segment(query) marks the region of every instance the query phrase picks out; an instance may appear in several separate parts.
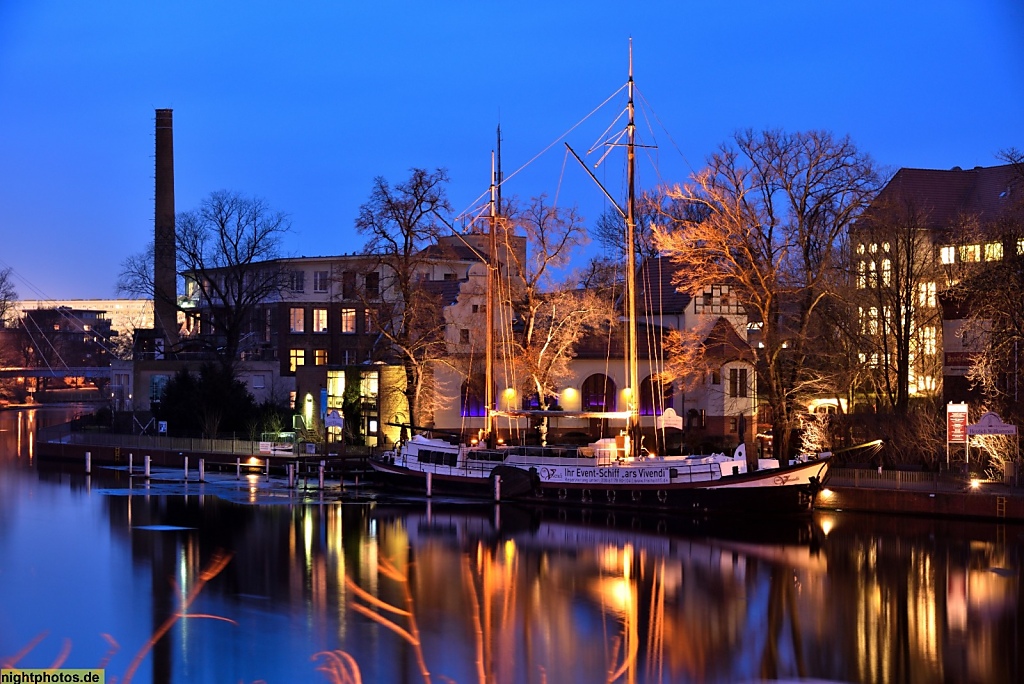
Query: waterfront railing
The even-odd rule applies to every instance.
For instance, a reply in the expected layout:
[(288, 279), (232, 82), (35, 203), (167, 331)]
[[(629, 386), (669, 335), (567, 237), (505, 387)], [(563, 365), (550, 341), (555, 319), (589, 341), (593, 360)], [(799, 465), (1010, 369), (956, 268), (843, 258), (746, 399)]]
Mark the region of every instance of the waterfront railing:
[(844, 486), (870, 488), (923, 491), (962, 491), (969, 481), (963, 477), (948, 473), (856, 468), (830, 467), (827, 479), (826, 486)]

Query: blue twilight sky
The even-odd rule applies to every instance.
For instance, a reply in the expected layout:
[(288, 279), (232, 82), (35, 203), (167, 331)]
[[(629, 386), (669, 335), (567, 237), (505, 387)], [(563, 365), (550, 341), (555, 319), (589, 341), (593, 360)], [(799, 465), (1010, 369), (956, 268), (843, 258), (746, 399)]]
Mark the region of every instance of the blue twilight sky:
[[(177, 211), (193, 208), (212, 190), (226, 189), (259, 195), (290, 215), (294, 231), (284, 248), (292, 256), (358, 251), (364, 241), (351, 227), (376, 175), (400, 182), (412, 166), (448, 168), (449, 196), (456, 212), (468, 209), (487, 188), (496, 124), (503, 126), (502, 163), (507, 177), (575, 125), (625, 82), (629, 37), (633, 38), (635, 78), (646, 107), (639, 132), (659, 170), (640, 171), (641, 185), (681, 181), (738, 129), (828, 130), (851, 138), (885, 167), (965, 168), (997, 164), (998, 150), (1024, 146), (1024, 4), (1016, 0), (809, 1), (653, 2), (462, 1), (408, 2), (180, 0), (176, 2), (1, 0), (0, 13), (0, 267), (12, 266), (21, 298), (110, 297), (124, 257), (142, 251), (153, 238), (153, 109), (173, 108)], [(560, 143), (506, 183), (505, 195), (557, 194), (559, 204), (577, 203), (589, 221), (605, 208), (600, 194)], [(597, 141), (625, 103), (621, 95), (566, 138), (581, 153)], [(595, 172), (614, 194), (622, 191), (621, 161)]]

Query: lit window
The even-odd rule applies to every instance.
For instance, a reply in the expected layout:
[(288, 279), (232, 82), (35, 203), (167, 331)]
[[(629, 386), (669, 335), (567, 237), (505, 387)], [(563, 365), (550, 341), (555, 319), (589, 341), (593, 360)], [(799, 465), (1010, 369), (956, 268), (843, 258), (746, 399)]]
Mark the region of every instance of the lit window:
[(876, 262), (871, 261), (868, 266), (868, 286), (874, 288), (878, 286)]
[(943, 246), (940, 250), (940, 260), (942, 264), (953, 264), (955, 260), (955, 248), (952, 246)]
[(887, 258), (882, 260), (881, 265), (882, 282), (885, 287), (891, 285), (892, 275), (892, 263), (890, 259)]
[(866, 288), (866, 264), (863, 260), (858, 263), (857, 288), (862, 289)]
[(873, 254), (877, 252), (878, 248), (878, 247), (877, 243), (872, 243), (870, 246), (869, 251)]
[(1019, 238), (1017, 241), (1017, 255), (1024, 255), (1024, 238)]
[(991, 242), (984, 245), (984, 255), (985, 261), (997, 261), (1002, 259), (1003, 255), (1003, 245), (999, 242)]
[(356, 331), (356, 310), (351, 308), (343, 308), (340, 313), (341, 321), (341, 333), (346, 334), (354, 334)]
[(935, 355), (937, 350), (937, 334), (936, 327), (932, 326), (926, 326), (921, 329), (922, 345), (924, 354), (929, 355)]
[(974, 244), (972, 245), (962, 245), (960, 248), (960, 261), (967, 262), (975, 263), (981, 261), (981, 244)]
[(304, 349), (289, 349), (289, 368), (291, 372), (295, 372), (298, 366), (302, 366), (305, 365), (305, 356)]
[(936, 282), (930, 282), (928, 283), (919, 283), (919, 307), (936, 307)]
[(315, 349), (315, 365), (326, 365), (328, 360), (328, 349)]
[(888, 253), (890, 250), (890, 243), (888, 242), (883, 242), (882, 246), (883, 250), (883, 251)]
[(314, 292), (327, 292), (329, 287), (329, 271), (314, 271), (313, 286)]
[(313, 332), (328, 332), (327, 317), (327, 309), (323, 308), (313, 308)]
[(292, 307), (289, 312), (290, 332), (293, 333), (304, 333), (305, 324), (305, 310), (300, 307)]
[(863, 243), (859, 243), (857, 249), (857, 253), (860, 254), (864, 254), (865, 252), (865, 246)]

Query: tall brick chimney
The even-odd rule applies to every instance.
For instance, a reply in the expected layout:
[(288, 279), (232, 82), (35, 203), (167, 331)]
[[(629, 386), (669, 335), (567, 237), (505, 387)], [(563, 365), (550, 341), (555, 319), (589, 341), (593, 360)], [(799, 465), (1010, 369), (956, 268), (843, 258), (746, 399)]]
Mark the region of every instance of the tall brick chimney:
[(178, 342), (176, 251), (175, 225), (173, 142), (172, 109), (156, 109), (155, 114), (155, 222), (154, 245), (154, 302), (155, 328), (161, 331), (167, 347), (175, 346)]

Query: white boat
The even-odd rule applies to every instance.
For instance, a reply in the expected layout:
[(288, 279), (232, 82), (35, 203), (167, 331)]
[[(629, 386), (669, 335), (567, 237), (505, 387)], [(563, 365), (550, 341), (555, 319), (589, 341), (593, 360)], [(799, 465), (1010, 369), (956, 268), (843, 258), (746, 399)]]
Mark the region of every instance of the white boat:
[(515, 446), (493, 449), (461, 445), (417, 435), (406, 443), (371, 460), (376, 477), (386, 485), (431, 496), (439, 494), (501, 500), (512, 499), (552, 503), (636, 509), (667, 510), (690, 514), (720, 513), (788, 515), (809, 513), (827, 470), (829, 455), (806, 457), (787, 467), (780, 467), (774, 459), (758, 459), (758, 470), (750, 471), (742, 445), (732, 456), (722, 455), (631, 458), (615, 440), (602, 440), (589, 447), (551, 446), (543, 447)]
[[(429, 494), (448, 494), (493, 498), (528, 498), (536, 501), (573, 502), (583, 505), (661, 509), (690, 513), (723, 512), (765, 514), (808, 514), (828, 468), (828, 455), (804, 458), (782, 468), (775, 460), (748, 461), (742, 444), (732, 456), (650, 456), (640, 448), (639, 410), (635, 403), (628, 412), (574, 412), (497, 411), (490, 395), (486, 401), (490, 425), (487, 433), (494, 434), (493, 417), (499, 415), (613, 419), (624, 420), (627, 427), (619, 437), (603, 439), (586, 446), (499, 446), (462, 445), (418, 435), (370, 460), (377, 479), (388, 485)], [(633, 236), (635, 201), (633, 181), (633, 80), (631, 59), (628, 86), (628, 193), (626, 207), (620, 211), (627, 227), (627, 263), (634, 263)], [(629, 387), (637, 387), (637, 318), (635, 310), (635, 272), (627, 267), (624, 321), (627, 325)], [(487, 360), (493, 359), (492, 335), (488, 335)], [(490, 256), (496, 254), (492, 221)], [(494, 218), (495, 194), (492, 182), (491, 213)], [(490, 390), (492, 384), (489, 366), (485, 386)], [(495, 311), (492, 299), (487, 311)]]

